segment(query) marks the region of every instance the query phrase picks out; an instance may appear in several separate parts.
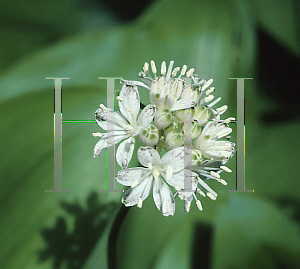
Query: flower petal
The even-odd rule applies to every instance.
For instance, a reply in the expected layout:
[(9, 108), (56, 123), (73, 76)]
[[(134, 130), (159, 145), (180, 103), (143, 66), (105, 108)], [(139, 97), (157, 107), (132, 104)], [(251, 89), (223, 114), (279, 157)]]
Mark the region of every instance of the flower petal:
[(155, 182), (153, 188), (153, 198), (158, 210), (160, 210), (164, 216), (174, 215), (175, 211), (175, 200), (173, 195), (170, 189), (166, 183), (159, 177)]
[(192, 100), (178, 100), (172, 107), (170, 110), (173, 111), (177, 110), (190, 108), (194, 106), (195, 104), (196, 103)]
[(166, 180), (168, 184), (174, 187), (178, 187), (181, 189), (187, 189), (195, 191), (197, 186), (197, 182), (196, 178), (197, 174), (187, 169), (185, 169), (173, 174), (172, 177), (168, 180)]
[(123, 168), (121, 169), (127, 168), (128, 165), (132, 157), (133, 151), (134, 151), (135, 139), (131, 137), (129, 137), (129, 138), (123, 141), (119, 146), (117, 150), (116, 157), (117, 163)]
[(134, 168), (130, 168), (122, 170), (121, 169), (118, 173), (117, 179), (116, 177), (117, 182), (125, 186), (132, 186), (130, 185), (134, 182), (132, 181), (136, 181), (140, 182), (146, 174), (150, 174), (152, 172), (145, 168), (140, 167), (136, 167)]
[[(94, 148), (94, 153), (93, 158), (97, 157), (101, 153), (102, 149), (107, 148), (113, 146), (113, 145), (118, 143), (122, 140), (126, 138), (126, 136), (122, 135), (118, 135), (113, 137), (109, 135), (112, 133), (110, 132), (110, 133), (106, 134), (108, 133), (103, 134), (103, 135), (101, 138), (96, 144)], [(107, 143), (107, 138), (108, 136), (109, 142), (113, 142), (111, 143)]]
[(163, 167), (168, 166), (166, 165), (171, 165), (173, 169), (173, 173), (180, 172), (178, 171), (183, 170), (186, 165), (185, 162), (185, 158), (189, 158), (189, 154), (185, 147), (179, 147), (169, 151), (164, 155), (163, 156), (160, 161), (160, 165)]
[[(123, 130), (122, 126), (124, 126), (128, 125), (128, 123), (123, 117), (120, 113), (114, 111), (113, 109), (107, 108), (107, 111), (109, 112), (102, 112), (102, 110), (101, 109), (97, 109), (95, 113), (95, 118), (98, 125), (103, 129), (107, 131), (114, 130)], [(104, 117), (103, 114), (103, 113), (105, 113)]]
[(143, 109), (138, 118), (138, 124), (144, 127), (148, 126), (153, 120), (155, 113), (155, 106), (150, 104), (151, 105), (148, 105)]
[[(122, 114), (129, 120), (131, 124), (136, 120), (140, 107), (140, 99), (138, 91), (136, 86), (132, 85), (128, 85), (125, 83), (122, 87), (119, 96), (125, 100), (121, 101), (117, 101), (119, 102), (119, 107)], [(129, 109), (132, 111), (132, 115), (128, 110), (125, 109)]]
[(151, 190), (153, 178), (152, 175), (139, 182), (141, 183), (134, 188), (132, 188), (130, 187), (125, 193), (122, 198), (122, 202), (126, 207), (136, 205), (138, 202), (140, 197), (143, 200), (145, 200), (148, 196)]
[(160, 160), (160, 156), (158, 152), (154, 149), (150, 147), (140, 147), (137, 153), (139, 161), (143, 166), (148, 167), (148, 163), (155, 164), (159, 164)]

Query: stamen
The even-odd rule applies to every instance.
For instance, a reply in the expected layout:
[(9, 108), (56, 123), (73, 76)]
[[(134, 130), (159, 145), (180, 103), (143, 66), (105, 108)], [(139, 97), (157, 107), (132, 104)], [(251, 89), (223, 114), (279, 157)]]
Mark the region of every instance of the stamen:
[(124, 101), (125, 99), (119, 96), (118, 96), (115, 98), (119, 101)]
[(226, 185), (227, 185), (227, 182), (223, 179), (221, 179), (220, 182), (221, 184)]
[(225, 166), (220, 166), (221, 169), (227, 172), (231, 173), (232, 171), (232, 170)]
[(181, 76), (183, 76), (185, 74), (187, 67), (186, 65), (183, 65), (181, 72)]
[(161, 67), (161, 75), (165, 75), (166, 73), (166, 65), (165, 61), (163, 61)]
[(100, 108), (105, 112), (107, 111), (107, 108), (102, 104), (100, 104)]
[(183, 193), (182, 192), (179, 186), (176, 186), (175, 188), (178, 193), (179, 194)]
[(215, 97), (212, 95), (207, 96), (205, 99), (204, 97), (204, 102), (209, 102)]
[(203, 192), (198, 188), (197, 187), (197, 191), (201, 196), (206, 197), (205, 193)]
[(218, 103), (221, 99), (221, 97), (219, 97), (207, 106), (211, 107)]
[(133, 116), (133, 111), (129, 108), (124, 108), (131, 113)]
[(217, 137), (220, 138), (225, 136), (232, 132), (232, 129), (230, 128), (225, 128), (217, 133)]
[(104, 135), (102, 133), (98, 132), (96, 133), (92, 133), (92, 136), (97, 137), (101, 137)]
[(148, 163), (148, 169), (151, 170), (152, 170), (153, 166), (152, 167), (152, 163)]
[(165, 199), (162, 204), (162, 213), (165, 214), (167, 210), (167, 203)]
[(214, 79), (209, 79), (203, 86), (201, 89), (202, 92), (208, 87), (212, 84), (213, 80)]
[(206, 91), (206, 95), (208, 95), (214, 91), (215, 91), (215, 87), (212, 87)]
[(168, 81), (170, 78), (170, 77), (172, 70), (174, 62), (175, 61), (170, 61), (170, 62), (167, 73), (166, 78)]
[(197, 206), (200, 211), (202, 211), (203, 210), (200, 200), (197, 200), (196, 203)]
[(213, 171), (210, 171), (210, 175), (219, 179), (220, 179), (220, 175), (217, 173)]
[(139, 198), (137, 205), (138, 208), (142, 208), (142, 202), (143, 202), (141, 198)]
[(173, 174), (173, 167), (171, 165), (167, 165), (166, 170), (166, 180), (170, 180)]
[(217, 113), (221, 115), (222, 114), (228, 109), (228, 106), (227, 105), (223, 105), (222, 107), (216, 109)]
[(188, 213), (190, 210), (191, 202), (190, 201), (186, 201), (186, 203), (185, 208)]
[(176, 67), (173, 71), (172, 73), (172, 77), (175, 77), (180, 69), (180, 67)]
[(146, 61), (143, 68), (145, 74), (148, 74), (149, 72), (149, 65)]
[(195, 69), (193, 68), (192, 68), (186, 73), (186, 77), (189, 78), (193, 73)]
[(132, 185), (131, 183), (131, 188), (135, 188), (138, 184), (139, 182), (135, 180), (136, 181), (133, 181)]
[(207, 195), (210, 199), (215, 200), (216, 200), (216, 197), (214, 196), (209, 192), (208, 191)]
[(235, 121), (235, 118), (231, 117), (227, 118), (225, 121), (224, 119), (224, 123), (229, 123), (231, 121)]
[(155, 76), (156, 77), (157, 70), (156, 69), (155, 63), (152, 59), (151, 62), (151, 66), (152, 72)]

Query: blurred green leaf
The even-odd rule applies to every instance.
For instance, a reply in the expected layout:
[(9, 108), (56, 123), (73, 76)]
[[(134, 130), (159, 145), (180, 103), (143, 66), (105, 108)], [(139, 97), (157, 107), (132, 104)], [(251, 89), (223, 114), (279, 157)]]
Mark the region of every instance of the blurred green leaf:
[(273, 36), (283, 45), (296, 55), (300, 56), (300, 49), (299, 44), (300, 40), (299, 29), (299, 20), (298, 16), (300, 9), (299, 1), (289, 0), (267, 0), (263, 1), (257, 0), (251, 0), (253, 7), (253, 13), (255, 13), (258, 19), (259, 25), (265, 29)]
[[(106, 98), (105, 82), (97, 77), (122, 77), (129, 80), (135, 80), (145, 61), (155, 60), (158, 68), (162, 61), (175, 60), (175, 66), (197, 67), (195, 73), (205, 79), (213, 78), (217, 95), (222, 97), (221, 105), (227, 104), (229, 109), (225, 116), (234, 116), (236, 103), (236, 84), (227, 77), (252, 77), (254, 72), (256, 42), (253, 14), (248, 1), (175, 1), (165, 0), (155, 2), (146, 13), (133, 23), (105, 31), (81, 33), (63, 40), (29, 55), (0, 73), (0, 110), (2, 129), (0, 136), (2, 144), (0, 169), (3, 185), (0, 196), (2, 204), (1, 211), (0, 235), (5, 246), (3, 268), (50, 268), (52, 260), (42, 264), (37, 263), (38, 251), (45, 247), (40, 233), (43, 229), (55, 226), (61, 215), (66, 223), (66, 232), (73, 228), (73, 222), (60, 206), (60, 201), (83, 204), (90, 192), (105, 188), (105, 153), (93, 160), (92, 151), (97, 139), (90, 134), (100, 130), (97, 124), (85, 123), (78, 124), (63, 123), (63, 189), (71, 189), (72, 193), (45, 193), (44, 190), (53, 188), (53, 83), (44, 77), (72, 77), (63, 83), (63, 119), (93, 120), (93, 112)], [(235, 183), (234, 173), (223, 178), (230, 183), (225, 188), (214, 182), (209, 183), (219, 194), (217, 201), (211, 201), (207, 198), (203, 199), (203, 211), (199, 212), (193, 202), (190, 214), (183, 213), (183, 202), (178, 200), (174, 217), (163, 217), (154, 204), (150, 195), (141, 210), (135, 207), (130, 210), (124, 222), (120, 224), (120, 233), (115, 254), (119, 268), (162, 268), (167, 267), (186, 268), (191, 265), (192, 246), (195, 223), (206, 223), (216, 229), (214, 268), (224, 268), (227, 263), (234, 265), (233, 252), (222, 239), (230, 240), (229, 233), (237, 232), (235, 244), (242, 244), (242, 238), (249, 239), (249, 244), (240, 245), (245, 254), (240, 259), (252, 265), (261, 258), (260, 247), (266, 245), (268, 250), (263, 250), (263, 264), (272, 266), (268, 255), (279, 252), (281, 245), (283, 253), (280, 259), (291, 266), (299, 262), (294, 253), (299, 250), (295, 243), (299, 238), (295, 234), (295, 225), (277, 209), (255, 197), (276, 199), (283, 196), (298, 199), (296, 177), (297, 173), (296, 152), (297, 134), (294, 129), (297, 124), (293, 123), (270, 128), (257, 121), (259, 109), (268, 107), (263, 99), (252, 94), (256, 86), (246, 84), (246, 189), (254, 189), (255, 193), (236, 195), (227, 192)], [(84, 268), (106, 268), (107, 242), (112, 220), (116, 212), (112, 212), (110, 221)], [(105, 204), (112, 201), (120, 201), (121, 193), (99, 193), (100, 203)], [(141, 89), (140, 94), (143, 103), (147, 104), (149, 99), (147, 91)], [(47, 23), (47, 16), (43, 13), (36, 15), (36, 20)], [(34, 39), (28, 43), (32, 50), (37, 49)], [(37, 35), (41, 45), (47, 38), (42, 35)], [(52, 27), (57, 28), (62, 17), (55, 21)], [(136, 156), (130, 164), (131, 168), (137, 164)], [(8, 38), (19, 35), (13, 32), (7, 34)], [(224, 258), (223, 251), (227, 254), (226, 263), (222, 264)], [(251, 225), (252, 218), (256, 220), (256, 225)], [(229, 165), (234, 169), (234, 159)], [(276, 235), (272, 240), (273, 231)]]
[(229, 201), (221, 206), (218, 210), (215, 227), (214, 258), (214, 263), (213, 268), (299, 268), (300, 260), (299, 254), (300, 252), (300, 243), (299, 226), (290, 220), (281, 212), (275, 207), (269, 203), (256, 199), (245, 193), (246, 194), (233, 194), (229, 197)]

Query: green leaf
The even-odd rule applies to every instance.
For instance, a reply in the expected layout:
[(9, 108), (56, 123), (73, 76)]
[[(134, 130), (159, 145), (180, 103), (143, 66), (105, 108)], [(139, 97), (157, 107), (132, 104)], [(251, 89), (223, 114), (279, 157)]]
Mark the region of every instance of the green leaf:
[(214, 257), (214, 261), (213, 268), (249, 268), (298, 268), (300, 263), (299, 253), (300, 249), (299, 240), (300, 242), (299, 229), (297, 224), (289, 219), (277, 208), (269, 203), (257, 199), (253, 199), (250, 194), (232, 194), (227, 203), (222, 205), (218, 210), (215, 228)]

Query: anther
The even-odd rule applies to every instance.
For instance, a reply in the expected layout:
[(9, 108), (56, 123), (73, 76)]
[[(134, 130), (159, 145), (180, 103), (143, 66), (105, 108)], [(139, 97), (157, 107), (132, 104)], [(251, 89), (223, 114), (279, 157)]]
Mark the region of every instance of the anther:
[(210, 171), (210, 175), (219, 179), (220, 179), (220, 175), (217, 173), (213, 171)]
[(207, 96), (205, 99), (204, 97), (204, 102), (209, 102), (215, 97), (212, 95)]
[(133, 116), (133, 112), (130, 108), (126, 108), (127, 112), (128, 110)]
[(186, 65), (183, 65), (181, 72), (182, 77), (185, 73), (187, 68), (187, 66)]
[(97, 137), (102, 137), (103, 135), (103, 134), (98, 132), (96, 133), (92, 133), (92, 136)]
[(139, 198), (137, 205), (138, 208), (142, 208), (142, 202), (143, 202), (141, 198)]
[(167, 204), (166, 200), (163, 200), (162, 207), (162, 213), (165, 214), (167, 210)]
[(200, 211), (202, 211), (203, 208), (202, 207), (200, 200), (197, 200), (196, 203), (197, 206)]
[(226, 185), (227, 185), (227, 182), (223, 179), (221, 179), (220, 182), (221, 184)]
[(163, 61), (161, 67), (161, 75), (165, 75), (166, 73), (166, 65), (165, 61)]
[(100, 104), (100, 107), (105, 113), (107, 109), (103, 104)]
[(211, 194), (212, 193), (207, 192), (207, 195), (210, 199), (215, 200), (216, 200), (216, 197)]
[(155, 63), (152, 59), (151, 61), (151, 65), (152, 73), (155, 74), (155, 77), (157, 72), (156, 68)]
[(124, 101), (125, 99), (119, 96), (118, 96), (115, 98), (119, 101)]
[(173, 174), (173, 167), (171, 165), (167, 165), (166, 170), (166, 180), (170, 180)]
[(146, 61), (143, 68), (144, 72), (144, 73), (148, 74), (149, 70), (149, 65)]
[(189, 78), (193, 73), (195, 69), (193, 68), (192, 68), (186, 73), (186, 77)]
[(175, 77), (180, 69), (180, 67), (176, 67), (173, 71), (172, 73), (172, 77)]
[(131, 188), (135, 188), (138, 184), (138, 180), (137, 182), (136, 180), (132, 182), (131, 187)]
[(216, 110), (218, 114), (222, 114), (227, 110), (228, 106), (227, 105), (223, 105), (222, 107), (216, 109)]
[(190, 201), (186, 201), (186, 203), (185, 208), (188, 213), (190, 210), (191, 202)]
[(220, 166), (221, 169), (227, 172), (231, 173), (232, 171), (232, 170), (225, 166)]
[(215, 91), (215, 87), (209, 87), (211, 88), (206, 91), (206, 95), (208, 95), (214, 91)]
[(198, 188), (197, 187), (197, 191), (201, 196), (206, 197), (205, 193)]
[(178, 193), (179, 194), (183, 193), (182, 192), (179, 186), (176, 186), (175, 188)]

